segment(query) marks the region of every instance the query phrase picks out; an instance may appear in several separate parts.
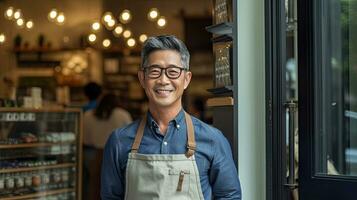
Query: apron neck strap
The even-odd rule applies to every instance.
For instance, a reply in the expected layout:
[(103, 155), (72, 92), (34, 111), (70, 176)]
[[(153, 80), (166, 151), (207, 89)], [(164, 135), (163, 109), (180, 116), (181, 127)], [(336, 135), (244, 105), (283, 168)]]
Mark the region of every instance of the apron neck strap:
[(195, 140), (194, 129), (191, 117), (189, 114), (185, 112), (185, 117), (187, 129), (187, 151), (185, 155), (189, 158), (190, 157), (193, 155), (194, 155), (196, 148)]
[[(193, 155), (194, 155), (196, 148), (195, 140), (194, 129), (192, 121), (191, 116), (185, 112), (185, 117), (187, 129), (187, 151), (185, 155), (189, 158), (190, 157)], [(131, 149), (131, 153), (137, 153), (143, 136), (146, 123), (147, 119), (147, 114), (145, 114), (145, 115), (140, 122), (139, 127), (136, 134), (134, 142)]]
[(134, 142), (132, 146), (131, 151), (133, 153), (137, 153), (143, 136), (146, 123), (147, 119), (147, 114), (145, 114), (145, 115), (140, 122), (139, 127), (136, 134)]

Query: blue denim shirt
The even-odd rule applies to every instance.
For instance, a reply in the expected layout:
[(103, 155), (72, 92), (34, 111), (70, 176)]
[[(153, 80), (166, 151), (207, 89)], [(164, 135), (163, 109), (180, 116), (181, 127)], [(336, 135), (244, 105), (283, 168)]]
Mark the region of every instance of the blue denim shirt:
[[(196, 118), (192, 117), (195, 134), (196, 147), (195, 157), (199, 172), (201, 187), (205, 200), (218, 199), (228, 199), (241, 200), (241, 190), (236, 168), (232, 156), (230, 146), (227, 140), (219, 130), (201, 121)], [(140, 120), (138, 120), (127, 126), (114, 131), (108, 140), (104, 150), (104, 156), (102, 165), (101, 186), (101, 196), (103, 200), (116, 199), (124, 199), (125, 187), (125, 175), (128, 156), (132, 146)], [(152, 115), (148, 112), (147, 122), (144, 133), (138, 152), (144, 154), (184, 154), (186, 151), (187, 138), (185, 117), (183, 109), (169, 124), (166, 134), (160, 134), (159, 127), (152, 117)]]

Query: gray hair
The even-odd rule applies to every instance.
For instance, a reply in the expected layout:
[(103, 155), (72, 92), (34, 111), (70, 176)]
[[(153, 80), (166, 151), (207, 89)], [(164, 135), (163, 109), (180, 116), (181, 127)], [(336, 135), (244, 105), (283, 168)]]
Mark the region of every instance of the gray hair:
[(141, 63), (141, 67), (143, 68), (146, 66), (148, 57), (152, 52), (159, 50), (173, 50), (177, 51), (180, 55), (182, 64), (185, 69), (189, 69), (189, 63), (190, 55), (185, 44), (180, 40), (174, 36), (172, 35), (162, 35), (158, 36), (150, 37), (144, 43), (141, 55), (142, 62)]

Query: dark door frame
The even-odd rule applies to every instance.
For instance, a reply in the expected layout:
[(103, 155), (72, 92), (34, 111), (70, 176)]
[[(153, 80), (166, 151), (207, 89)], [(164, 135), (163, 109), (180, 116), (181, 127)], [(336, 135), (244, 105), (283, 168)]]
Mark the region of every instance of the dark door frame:
[(308, 200), (322, 199), (326, 200), (333, 199), (341, 199), (348, 200), (356, 199), (355, 194), (357, 179), (352, 179), (346, 176), (340, 176), (336, 177), (319, 175), (314, 174), (315, 169), (314, 146), (316, 142), (314, 138), (314, 127), (317, 122), (314, 117), (315, 107), (315, 98), (319, 98), (314, 91), (316, 86), (315, 82), (318, 81), (319, 66), (322, 66), (323, 59), (325, 58), (322, 53), (324, 49), (320, 48), (322, 44), (321, 36), (322, 30), (321, 31), (322, 16), (327, 13), (323, 12), (321, 4), (324, 0), (318, 0), (314, 1), (308, 0), (298, 0), (298, 31), (299, 45), (298, 49), (299, 59), (298, 61), (299, 65), (298, 71), (299, 81), (299, 138), (300, 145), (299, 152), (299, 161), (300, 165), (299, 169), (299, 180), (300, 184), (299, 191), (301, 199)]
[(266, 150), (267, 154), (266, 159), (266, 181), (266, 200), (285, 200), (289, 199), (289, 189), (283, 185), (287, 183), (286, 176), (286, 168), (287, 158), (286, 151), (285, 120), (286, 118), (284, 104), (286, 101), (285, 74), (286, 52), (286, 32), (285, 9), (285, 4), (283, 0), (265, 0), (265, 39), (266, 87), (266, 138)]

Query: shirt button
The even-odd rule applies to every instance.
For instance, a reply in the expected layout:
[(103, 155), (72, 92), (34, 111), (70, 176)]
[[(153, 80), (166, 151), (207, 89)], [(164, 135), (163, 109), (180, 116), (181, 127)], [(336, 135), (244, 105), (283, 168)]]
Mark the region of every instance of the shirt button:
[(178, 125), (177, 123), (176, 128), (179, 129), (180, 127), (179, 123)]
[(164, 145), (166, 146), (168, 144), (165, 140)]

